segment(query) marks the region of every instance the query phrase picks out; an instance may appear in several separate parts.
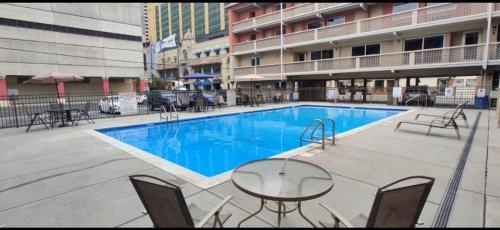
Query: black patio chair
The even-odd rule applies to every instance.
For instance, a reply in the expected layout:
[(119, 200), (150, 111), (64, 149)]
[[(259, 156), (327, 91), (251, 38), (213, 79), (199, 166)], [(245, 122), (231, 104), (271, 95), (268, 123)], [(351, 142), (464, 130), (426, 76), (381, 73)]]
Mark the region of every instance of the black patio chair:
[(79, 122), (83, 116), (87, 121), (89, 123), (94, 123), (95, 125), (95, 122), (91, 117), (89, 113), (91, 109), (91, 102), (86, 102), (84, 109), (77, 109), (78, 117), (72, 121), (72, 125), (76, 120), (76, 126), (78, 126)]
[[(340, 227), (342, 225), (346, 227), (386, 228), (414, 228), (417, 223), (428, 196), (433, 185), (435, 179), (430, 177), (420, 176), (414, 176), (401, 179), (387, 185), (378, 189), (368, 218), (362, 214), (351, 220), (346, 219), (335, 210), (325, 204), (319, 203), (321, 207), (325, 208), (331, 215), (334, 221), (333, 223), (329, 223), (319, 222), (324, 227)], [(426, 181), (416, 184), (395, 187), (396, 184), (408, 184), (408, 181), (416, 179)]]
[(413, 119), (417, 120), (420, 117), (424, 116), (430, 117), (447, 118), (451, 116), (452, 115), (454, 115), (454, 120), (463, 119), (466, 127), (469, 128), (467, 118), (463, 110), (464, 110), (465, 105), (469, 103), (468, 99), (467, 101), (464, 102), (459, 104), (455, 109), (457, 109), (460, 111), (457, 113), (452, 113), (455, 111), (449, 111), (445, 113), (442, 115), (422, 114), (417, 114), (415, 118)]
[[(25, 107), (24, 109), (26, 114), (27, 114), (30, 119), (30, 122), (26, 130), (28, 133), (32, 125), (34, 125), (37, 120), (41, 122), (45, 127), (46, 129), (53, 129), (53, 125), (52, 122), (45, 120), (47, 119), (51, 119), (50, 115), (46, 115), (48, 114), (42, 112), (38, 112), (32, 113)], [(50, 125), (50, 128), (49, 127), (48, 125)]]
[[(202, 227), (208, 224), (215, 228), (216, 226), (223, 227), (223, 225), (232, 214), (224, 215), (220, 213), (223, 207), (232, 197), (228, 196), (219, 203), (211, 210), (206, 214), (204, 218), (195, 225), (189, 208), (186, 203), (180, 187), (156, 177), (145, 175), (133, 175), (129, 177), (136, 191), (155, 227), (160, 228), (185, 228)], [(195, 205), (190, 210), (199, 209)], [(207, 222), (214, 217), (214, 219), (212, 223)]]
[(459, 127), (456, 122), (455, 119), (460, 110), (460, 107), (457, 107), (454, 111), (449, 117), (438, 117), (430, 121), (411, 120), (403, 121), (399, 121), (397, 125), (393, 131), (397, 131), (403, 123), (412, 124), (417, 125), (428, 126), (429, 128), (426, 135), (430, 135), (431, 128), (440, 128), (444, 129), (451, 128), (455, 129), (457, 136), (460, 141), (461, 137), (459, 131)]

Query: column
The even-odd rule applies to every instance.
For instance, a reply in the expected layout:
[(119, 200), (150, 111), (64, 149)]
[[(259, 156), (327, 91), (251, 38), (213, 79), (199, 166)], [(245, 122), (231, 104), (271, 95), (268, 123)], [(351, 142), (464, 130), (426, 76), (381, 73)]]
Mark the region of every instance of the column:
[(132, 90), (133, 92), (137, 92), (137, 88), (136, 81), (134, 78), (132, 81)]
[(365, 79), (367, 78), (363, 79), (363, 84), (364, 88), (363, 93), (363, 102), (366, 102), (367, 88), (367, 79)]
[(8, 96), (7, 83), (7, 81), (6, 76), (2, 75), (0, 75), (0, 98), (1, 100), (6, 99), (7, 99), (6, 97)]
[(148, 85), (147, 81), (145, 80), (141, 80), (143, 79), (139, 80), (139, 91), (142, 95), (144, 93), (145, 89)]
[(410, 82), (411, 78), (407, 77), (406, 80), (406, 87), (410, 87)]
[(418, 86), (420, 81), (418, 77), (416, 78), (415, 79), (415, 85)]
[(351, 79), (351, 91), (350, 89), (351, 93), (351, 97), (350, 100), (353, 101), (354, 101), (354, 93), (355, 95), (354, 85), (355, 79)]
[(103, 75), (102, 80), (102, 86), (103, 94), (104, 96), (108, 96), (110, 94), (109, 77), (104, 77)]
[(58, 82), (57, 85), (58, 98), (64, 98), (64, 93), (65, 95), (64, 88), (64, 82)]

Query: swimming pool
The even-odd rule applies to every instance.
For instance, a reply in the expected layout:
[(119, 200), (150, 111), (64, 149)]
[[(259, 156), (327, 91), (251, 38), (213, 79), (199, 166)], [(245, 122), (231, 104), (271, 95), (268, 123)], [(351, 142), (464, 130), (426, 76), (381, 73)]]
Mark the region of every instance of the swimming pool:
[[(300, 147), (300, 136), (311, 120), (328, 116), (336, 119), (336, 136), (347, 131), (393, 116), (407, 110), (395, 109), (382, 109), (347, 107), (317, 106), (303, 105), (299, 106), (216, 116), (184, 120), (175, 123), (158, 123), (112, 128), (98, 129), (96, 131), (182, 167), (207, 177), (211, 177), (231, 170), (241, 164), (249, 161), (271, 157), (295, 148)], [(325, 123), (325, 135), (331, 136), (331, 124)]]

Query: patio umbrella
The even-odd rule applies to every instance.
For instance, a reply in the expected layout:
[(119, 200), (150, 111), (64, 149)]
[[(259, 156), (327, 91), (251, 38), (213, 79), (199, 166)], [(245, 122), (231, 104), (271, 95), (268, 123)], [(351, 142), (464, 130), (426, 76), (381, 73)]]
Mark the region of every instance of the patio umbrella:
[(251, 96), (253, 96), (253, 91), (252, 91), (255, 86), (254, 80), (260, 80), (265, 78), (259, 75), (253, 74), (247, 74), (249, 75), (245, 75), (240, 77), (235, 78), (236, 81), (245, 80), (249, 80), (254, 83), (253, 84), (253, 85), (251, 89)]
[(55, 84), (57, 95), (59, 99), (59, 90), (57, 86), (59, 82), (75, 82), (84, 80), (84, 78), (78, 75), (74, 74), (65, 73), (57, 72), (53, 71), (52, 73), (46, 74), (35, 75), (35, 76), (23, 82), (23, 84)]

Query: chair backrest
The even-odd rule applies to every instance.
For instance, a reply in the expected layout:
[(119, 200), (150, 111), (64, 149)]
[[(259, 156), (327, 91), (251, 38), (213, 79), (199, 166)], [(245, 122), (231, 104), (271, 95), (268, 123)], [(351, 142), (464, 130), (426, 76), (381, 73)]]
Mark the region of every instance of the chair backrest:
[(194, 228), (194, 223), (181, 190), (178, 186), (165, 181), (158, 178), (146, 175), (133, 175), (129, 177), (147, 212), (156, 228), (176, 228), (187, 227)]
[[(434, 178), (421, 176), (413, 176), (404, 178), (378, 189), (366, 227), (388, 227), (413, 228), (416, 224), (426, 201), (434, 182)], [(406, 182), (413, 179), (425, 180), (426, 182), (390, 189), (388, 188), (399, 183)]]
[(444, 125), (445, 127), (450, 125), (452, 124), (452, 120), (457, 119), (461, 114), (462, 113), (465, 106), (469, 101), (465, 101), (465, 102), (459, 104), (455, 109), (452, 115), (446, 118), (448, 120), (445, 120)]
[(84, 108), (84, 111), (88, 113), (89, 111), (90, 113), (91, 107), (91, 102), (89, 101), (87, 101)]

